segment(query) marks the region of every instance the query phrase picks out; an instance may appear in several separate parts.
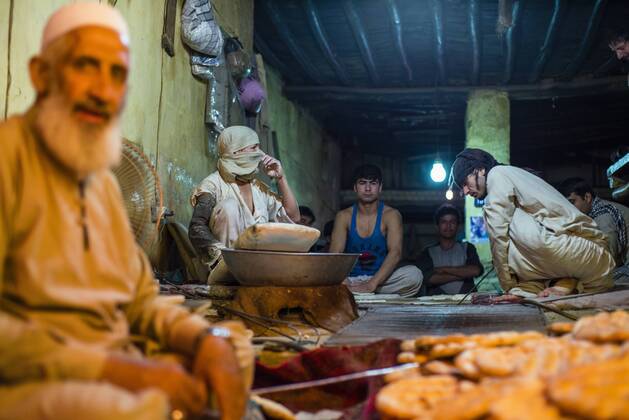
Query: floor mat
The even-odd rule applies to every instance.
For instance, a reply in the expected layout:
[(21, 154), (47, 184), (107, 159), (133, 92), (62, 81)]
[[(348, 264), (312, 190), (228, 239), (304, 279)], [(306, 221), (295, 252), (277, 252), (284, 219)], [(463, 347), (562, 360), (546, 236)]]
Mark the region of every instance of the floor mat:
[(545, 327), (545, 320), (543, 314), (539, 308), (520, 305), (503, 304), (505, 305), (466, 305), (394, 306), (377, 306), (371, 307), (358, 319), (345, 327), (326, 341), (325, 346), (351, 345), (364, 344), (387, 338), (410, 339), (422, 335), (445, 335), (457, 333), (469, 334), (499, 331), (513, 331), (534, 330), (543, 331)]

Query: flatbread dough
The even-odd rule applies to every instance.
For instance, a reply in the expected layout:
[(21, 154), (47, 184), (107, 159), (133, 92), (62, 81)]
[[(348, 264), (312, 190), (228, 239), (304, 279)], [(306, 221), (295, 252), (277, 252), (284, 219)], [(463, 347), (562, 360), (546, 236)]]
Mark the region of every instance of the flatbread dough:
[(314, 228), (309, 227), (297, 224), (283, 223), (264, 223), (252, 225), (241, 233), (234, 244), (235, 249), (266, 251), (293, 252), (307, 252), (316, 242), (320, 235), (320, 231)]

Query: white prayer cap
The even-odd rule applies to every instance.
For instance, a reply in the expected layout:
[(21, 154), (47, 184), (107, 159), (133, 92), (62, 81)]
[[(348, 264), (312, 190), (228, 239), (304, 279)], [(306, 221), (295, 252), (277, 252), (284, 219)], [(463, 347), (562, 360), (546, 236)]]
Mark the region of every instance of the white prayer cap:
[(43, 33), (41, 45), (41, 52), (54, 40), (78, 28), (86, 26), (100, 26), (113, 30), (119, 34), (123, 44), (128, 46), (129, 42), (129, 33), (127, 24), (121, 14), (114, 8), (108, 5), (96, 3), (80, 2), (69, 4), (58, 9), (48, 20)]

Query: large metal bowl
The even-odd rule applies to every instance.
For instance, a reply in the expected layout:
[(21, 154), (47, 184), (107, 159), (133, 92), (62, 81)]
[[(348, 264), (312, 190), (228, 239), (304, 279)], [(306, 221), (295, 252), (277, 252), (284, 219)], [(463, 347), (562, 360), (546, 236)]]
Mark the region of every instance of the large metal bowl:
[(267, 286), (296, 287), (327, 286), (340, 284), (349, 274), (360, 254), (320, 253), (301, 253), (223, 249), (222, 254), (225, 262), (230, 271), (243, 286)]

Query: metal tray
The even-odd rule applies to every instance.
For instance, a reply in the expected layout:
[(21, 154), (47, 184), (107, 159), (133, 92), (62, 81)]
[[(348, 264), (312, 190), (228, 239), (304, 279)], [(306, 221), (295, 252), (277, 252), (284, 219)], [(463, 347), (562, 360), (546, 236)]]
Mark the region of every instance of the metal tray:
[(360, 254), (322, 253), (301, 253), (223, 249), (222, 254), (225, 262), (230, 271), (241, 285), (249, 286), (309, 287), (339, 285), (348, 275)]

